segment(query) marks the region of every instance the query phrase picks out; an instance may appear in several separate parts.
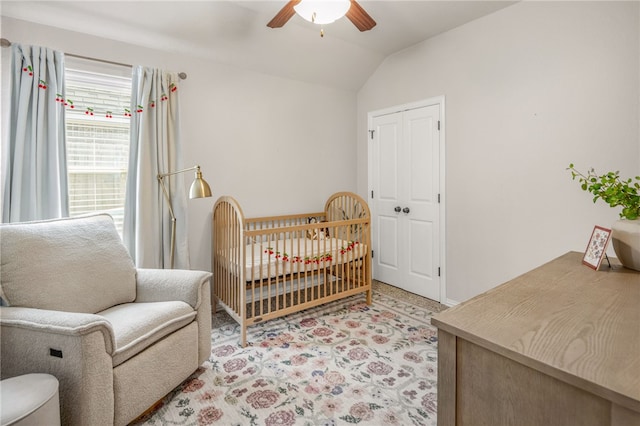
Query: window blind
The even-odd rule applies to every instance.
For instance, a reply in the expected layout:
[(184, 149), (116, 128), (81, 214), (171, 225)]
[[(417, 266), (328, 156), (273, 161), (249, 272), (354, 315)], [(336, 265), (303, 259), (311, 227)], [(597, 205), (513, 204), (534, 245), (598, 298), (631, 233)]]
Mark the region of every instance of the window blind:
[(131, 78), (76, 69), (66, 68), (65, 73), (66, 109), (66, 129), (67, 161), (69, 181), (70, 216), (76, 216), (94, 212), (106, 212), (113, 216), (118, 232), (122, 235), (126, 178), (127, 173), (130, 136), (130, 120), (125, 114), (125, 109), (130, 109), (131, 101)]

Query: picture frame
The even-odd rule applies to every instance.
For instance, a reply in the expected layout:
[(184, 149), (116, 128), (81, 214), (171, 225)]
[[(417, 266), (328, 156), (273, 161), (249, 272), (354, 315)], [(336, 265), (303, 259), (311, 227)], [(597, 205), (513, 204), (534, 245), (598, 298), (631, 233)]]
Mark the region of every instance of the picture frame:
[(606, 228), (596, 225), (593, 230), (583, 257), (582, 262), (585, 265), (595, 270), (598, 270), (604, 257), (606, 256), (606, 251), (611, 235), (611, 229)]

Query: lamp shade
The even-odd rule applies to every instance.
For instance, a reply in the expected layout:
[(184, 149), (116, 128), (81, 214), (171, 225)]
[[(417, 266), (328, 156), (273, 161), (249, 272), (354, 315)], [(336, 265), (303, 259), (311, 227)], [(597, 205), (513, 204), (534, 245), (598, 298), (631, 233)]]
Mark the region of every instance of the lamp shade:
[(199, 168), (195, 173), (195, 179), (191, 185), (189, 195), (190, 199), (199, 198), (211, 197), (212, 193), (209, 185), (202, 177), (202, 173)]
[(317, 24), (329, 24), (342, 17), (347, 13), (351, 5), (350, 0), (301, 0), (298, 4), (293, 7), (296, 13), (308, 21)]

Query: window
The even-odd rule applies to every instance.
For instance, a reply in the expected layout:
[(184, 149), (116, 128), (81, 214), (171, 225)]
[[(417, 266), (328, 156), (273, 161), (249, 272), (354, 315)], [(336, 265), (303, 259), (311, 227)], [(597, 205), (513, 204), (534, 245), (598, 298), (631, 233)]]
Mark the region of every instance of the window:
[(116, 67), (94, 63), (89, 66), (78, 60), (68, 61), (65, 71), (66, 109), (66, 124), (67, 164), (69, 180), (69, 190), (70, 216), (76, 216), (93, 212), (105, 212), (110, 214), (114, 219), (118, 232), (122, 235), (125, 193), (130, 137), (130, 119), (124, 115), (131, 105), (131, 69), (124, 67)]

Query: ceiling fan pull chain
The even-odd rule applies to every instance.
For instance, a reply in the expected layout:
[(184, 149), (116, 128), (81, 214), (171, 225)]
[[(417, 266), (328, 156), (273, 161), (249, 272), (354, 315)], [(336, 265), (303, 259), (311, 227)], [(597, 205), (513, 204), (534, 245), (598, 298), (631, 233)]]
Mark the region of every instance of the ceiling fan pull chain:
[(324, 31), (323, 27), (321, 27), (320, 32), (320, 36), (323, 37), (324, 37)]

